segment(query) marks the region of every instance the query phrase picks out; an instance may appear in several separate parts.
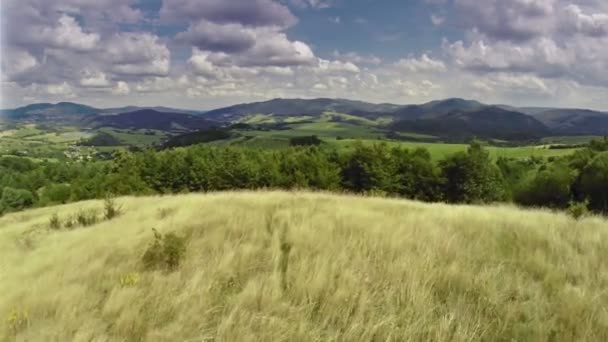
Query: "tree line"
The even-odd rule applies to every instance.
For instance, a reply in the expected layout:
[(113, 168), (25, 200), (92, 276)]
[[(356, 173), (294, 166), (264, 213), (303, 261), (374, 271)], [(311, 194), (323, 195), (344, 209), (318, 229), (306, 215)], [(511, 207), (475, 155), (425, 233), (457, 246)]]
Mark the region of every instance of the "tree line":
[(582, 203), (595, 212), (608, 213), (608, 139), (594, 141), (571, 155), (547, 160), (540, 158), (515, 159), (501, 158), (495, 161), (479, 142), (473, 142), (466, 151), (456, 153), (436, 163), (426, 149), (409, 149), (381, 144), (370, 145), (358, 144), (347, 153), (316, 146), (291, 148), (275, 151), (236, 147), (218, 148), (201, 145), (160, 151), (149, 150), (135, 153), (123, 150), (116, 152), (112, 161), (73, 162), (65, 163), (43, 162), (12, 156), (0, 157), (0, 214), (27, 208), (104, 197), (108, 195), (168, 194), (173, 193), (217, 191), (239, 189), (306, 189), (350, 192), (402, 197), (432, 202), (479, 204), (497, 202), (513, 202), (519, 205), (563, 209), (575, 203)]

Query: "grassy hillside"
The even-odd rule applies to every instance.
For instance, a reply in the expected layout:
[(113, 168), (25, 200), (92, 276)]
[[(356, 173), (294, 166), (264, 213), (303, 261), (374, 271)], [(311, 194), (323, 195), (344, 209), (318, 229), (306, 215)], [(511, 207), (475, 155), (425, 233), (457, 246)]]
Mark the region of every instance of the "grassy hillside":
[[(567, 216), (546, 211), (525, 211), (510, 207), (471, 207), (322, 194), (271, 192), (256, 192), (119, 199), (123, 215), (85, 228), (50, 230), (49, 221), (55, 212), (61, 222), (82, 210), (102, 210), (102, 201), (93, 201), (8, 215), (0, 219), (0, 340), (37, 341), (361, 341), (548, 341), (600, 341), (608, 339), (608, 264), (604, 261), (608, 252), (608, 221), (594, 216), (577, 222)], [(163, 233), (174, 231), (186, 240), (186, 253), (177, 271), (145, 270), (141, 259), (153, 239), (152, 227)]]

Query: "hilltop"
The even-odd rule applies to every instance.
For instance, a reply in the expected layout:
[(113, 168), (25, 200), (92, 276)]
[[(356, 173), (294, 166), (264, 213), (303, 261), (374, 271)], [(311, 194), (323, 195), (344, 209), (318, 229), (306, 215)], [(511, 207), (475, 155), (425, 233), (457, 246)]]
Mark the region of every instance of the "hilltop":
[[(122, 207), (122, 215), (84, 227), (49, 229), (54, 213), (61, 224), (79, 212), (103, 209), (103, 201), (90, 201), (11, 214), (0, 218), (0, 319), (0, 339), (38, 341), (212, 341), (309, 341), (316, 340), (509, 341), (552, 340), (600, 341), (608, 339), (607, 307), (608, 266), (604, 261), (608, 243), (608, 221), (595, 216), (577, 221), (561, 213), (524, 210), (509, 206), (454, 206), (399, 200), (297, 192), (236, 192), (116, 199)], [(142, 259), (153, 240), (152, 228), (165, 235), (172, 232), (185, 240), (186, 251), (176, 269), (145, 269)]]

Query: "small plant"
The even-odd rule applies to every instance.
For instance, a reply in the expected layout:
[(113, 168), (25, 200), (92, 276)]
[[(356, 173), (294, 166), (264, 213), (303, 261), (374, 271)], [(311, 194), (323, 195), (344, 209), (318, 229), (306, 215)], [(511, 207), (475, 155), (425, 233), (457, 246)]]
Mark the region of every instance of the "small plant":
[(158, 211), (158, 216), (161, 220), (166, 218), (171, 215), (175, 213), (175, 208), (159, 208)]
[(80, 226), (87, 227), (96, 224), (98, 221), (97, 213), (95, 211), (91, 210), (86, 211), (84, 210), (80, 210), (76, 215), (76, 221)]
[(61, 228), (61, 222), (57, 213), (54, 213), (49, 220), (49, 227), (54, 230), (57, 230)]
[(131, 273), (121, 276), (120, 281), (120, 285), (124, 287), (129, 287), (136, 286), (139, 282), (140, 277), (138, 273)]
[(178, 268), (186, 251), (185, 238), (177, 236), (175, 233), (160, 234), (156, 229), (153, 229), (154, 237), (154, 241), (149, 246), (142, 257), (143, 264), (146, 269), (153, 269), (164, 268), (170, 270), (174, 270)]
[(583, 202), (570, 202), (570, 204), (567, 210), (570, 216), (571, 216), (577, 220), (581, 219), (589, 214), (588, 204), (588, 200), (587, 200)]
[(7, 318), (8, 329), (12, 334), (16, 334), (23, 329), (28, 326), (29, 322), (29, 316), (27, 312), (18, 310), (17, 309), (13, 309)]
[(117, 204), (114, 198), (110, 196), (105, 197), (104, 206), (104, 218), (107, 220), (111, 220), (118, 216), (122, 213), (122, 207), (118, 205)]

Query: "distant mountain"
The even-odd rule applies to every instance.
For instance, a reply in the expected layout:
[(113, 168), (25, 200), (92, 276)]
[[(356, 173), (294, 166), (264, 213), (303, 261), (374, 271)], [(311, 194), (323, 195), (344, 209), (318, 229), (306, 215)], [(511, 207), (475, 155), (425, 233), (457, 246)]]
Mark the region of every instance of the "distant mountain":
[(538, 138), (551, 134), (549, 129), (535, 118), (519, 112), (506, 110), (499, 107), (493, 106), (468, 107), (470, 110), (457, 109), (449, 111), (448, 106), (441, 106), (442, 111), (433, 111), (398, 121), (392, 124), (391, 128), (397, 131), (403, 131), (421, 133), (454, 138), (465, 138), (474, 136), (482, 138), (490, 138), (512, 140), (524, 140)]
[(420, 119), (431, 119), (440, 117), (452, 112), (457, 111), (465, 112), (477, 110), (486, 106), (480, 102), (469, 100), (454, 98), (449, 99), (429, 102), (421, 105), (411, 105), (403, 106), (392, 113), (395, 119), (407, 120)]
[(135, 111), (113, 115), (104, 115), (96, 116), (87, 121), (87, 125), (95, 127), (110, 127), (122, 129), (150, 129), (168, 131), (187, 131), (203, 129), (218, 126), (220, 123), (198, 116), (180, 113), (162, 112), (149, 109)]
[(224, 121), (236, 121), (248, 115), (257, 114), (271, 114), (275, 116), (318, 116), (331, 111), (352, 115), (365, 116), (391, 113), (401, 107), (399, 105), (389, 104), (375, 104), (358, 101), (339, 99), (320, 98), (318, 99), (276, 99), (268, 101), (236, 105), (209, 111), (205, 113), (205, 117), (212, 119)]
[(549, 109), (532, 115), (538, 120), (548, 127), (555, 135), (608, 135), (608, 114), (606, 113), (581, 109)]
[(44, 103), (33, 104), (22, 107), (2, 111), (3, 116), (12, 120), (23, 120), (41, 122), (39, 121), (64, 122), (71, 122), (78, 121), (87, 116), (92, 116), (98, 113), (100, 109), (80, 104), (68, 102), (61, 102), (56, 104)]
[[(209, 111), (184, 110), (159, 106), (153, 107), (130, 106), (115, 108), (99, 108), (68, 102), (34, 104), (14, 109), (0, 111), (0, 117), (10, 120), (51, 124), (69, 124), (96, 127), (108, 126), (119, 128), (153, 129), (178, 132), (188, 132), (231, 124), (253, 116), (261, 114), (273, 117), (279, 122), (288, 117), (308, 116), (316, 119), (327, 112), (334, 112), (375, 121), (380, 118), (393, 120), (382, 120), (384, 127), (395, 131), (431, 134), (442, 137), (459, 138), (474, 136), (505, 139), (526, 139), (554, 135), (608, 135), (608, 113), (581, 109), (546, 108), (542, 107), (517, 107), (505, 105), (488, 105), (472, 100), (453, 98), (414, 105), (379, 104), (343, 99), (318, 98), (314, 99), (275, 99), (267, 101), (234, 105)], [(355, 120), (356, 124), (363, 125), (369, 124), (369, 120)], [(330, 120), (341, 121), (341, 116), (333, 116)], [(374, 128), (383, 128), (376, 123)]]
[(128, 112), (132, 112), (140, 110), (149, 109), (161, 112), (180, 113), (185, 114), (196, 115), (200, 115), (205, 113), (205, 111), (193, 110), (182, 109), (160, 106), (125, 106), (127, 107), (109, 108), (101, 109), (100, 114), (118, 114)]

